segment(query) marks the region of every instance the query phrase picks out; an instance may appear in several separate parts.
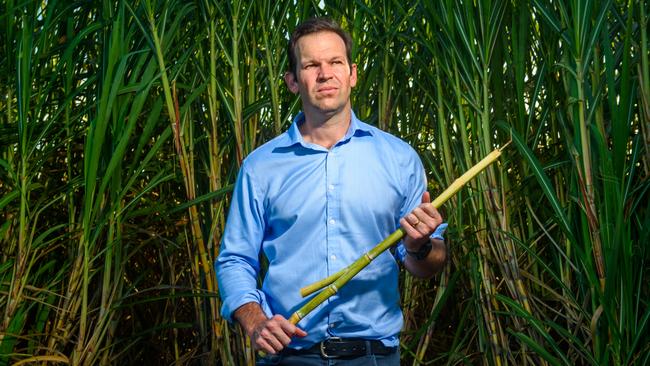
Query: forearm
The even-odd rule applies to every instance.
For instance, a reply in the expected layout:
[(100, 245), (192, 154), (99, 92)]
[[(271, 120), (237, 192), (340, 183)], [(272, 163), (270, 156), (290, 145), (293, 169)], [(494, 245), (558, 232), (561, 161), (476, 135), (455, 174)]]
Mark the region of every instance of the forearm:
[(445, 243), (441, 240), (437, 239), (430, 239), (432, 246), (431, 250), (425, 258), (420, 260), (415, 258), (411, 255), (407, 254), (404, 259), (404, 266), (414, 276), (422, 278), (429, 278), (442, 271), (447, 260), (447, 251)]
[(237, 321), (242, 327), (248, 336), (252, 338), (256, 327), (261, 323), (268, 319), (261, 307), (259, 303), (253, 302), (249, 302), (237, 308), (233, 314), (233, 319)]

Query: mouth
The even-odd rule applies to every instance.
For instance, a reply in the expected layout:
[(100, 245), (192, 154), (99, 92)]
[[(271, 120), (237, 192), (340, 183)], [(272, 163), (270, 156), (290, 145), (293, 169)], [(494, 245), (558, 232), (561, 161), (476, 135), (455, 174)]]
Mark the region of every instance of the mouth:
[(317, 89), (317, 92), (320, 93), (329, 94), (327, 93), (332, 93), (338, 90), (338, 88), (333, 86), (328, 86), (326, 87), (322, 87)]

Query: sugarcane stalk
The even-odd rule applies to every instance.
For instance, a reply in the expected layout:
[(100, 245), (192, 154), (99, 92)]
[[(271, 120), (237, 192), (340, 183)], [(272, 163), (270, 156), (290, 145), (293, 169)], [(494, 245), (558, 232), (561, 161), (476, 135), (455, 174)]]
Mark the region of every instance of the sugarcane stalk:
[(300, 293), (303, 298), (329, 285), (335, 281), (349, 269), (346, 267), (338, 272), (323, 279), (306, 286), (300, 289)]
[[(305, 287), (301, 289), (301, 295), (304, 297), (324, 287), (322, 291), (291, 315), (289, 321), (295, 325), (310, 312), (327, 299), (332, 296), (353, 277), (364, 268), (375, 258), (403, 238), (405, 234), (405, 230), (400, 227), (372, 249), (363, 255), (349, 266), (333, 275)], [(493, 151), (457, 179), (430, 204), (437, 209), (462, 188), (463, 186), (500, 157), (502, 151), (507, 145)]]

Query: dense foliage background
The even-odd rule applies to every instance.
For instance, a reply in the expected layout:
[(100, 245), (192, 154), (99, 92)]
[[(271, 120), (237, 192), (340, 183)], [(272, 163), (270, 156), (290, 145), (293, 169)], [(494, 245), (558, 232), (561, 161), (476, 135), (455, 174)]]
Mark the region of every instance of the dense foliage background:
[(429, 175), (431, 192), (439, 192), (488, 152), (512, 140), (501, 159), (445, 206), (451, 260), (444, 273), (430, 281), (415, 280), (404, 273), (401, 284), (406, 321), (402, 339), (403, 364), (572, 365), (644, 365), (650, 363), (649, 296), (650, 79), (647, 0), (610, 1), (574, 0), (309, 1), (177, 0), (1, 0), (0, 23), (0, 365), (33, 363), (87, 365), (177, 364), (250, 364), (252, 354), (239, 328), (228, 326), (219, 316), (220, 302), (213, 268), (231, 191), (241, 160), (257, 146), (284, 130), (300, 104), (283, 86), (286, 36), (301, 19), (318, 14), (337, 18), (353, 35), (360, 79), (352, 98), (359, 117), (409, 141), (421, 154)]

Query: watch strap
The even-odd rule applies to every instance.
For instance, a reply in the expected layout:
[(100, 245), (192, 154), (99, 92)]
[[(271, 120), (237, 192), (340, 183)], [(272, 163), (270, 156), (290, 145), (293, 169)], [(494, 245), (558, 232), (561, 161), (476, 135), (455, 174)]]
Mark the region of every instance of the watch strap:
[(411, 256), (417, 260), (424, 260), (432, 249), (432, 244), (430, 240), (428, 242), (424, 244), (416, 251), (412, 251), (406, 250), (406, 253)]

